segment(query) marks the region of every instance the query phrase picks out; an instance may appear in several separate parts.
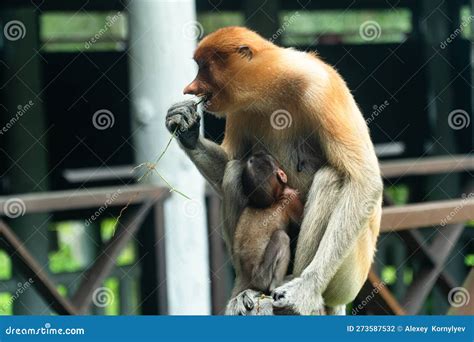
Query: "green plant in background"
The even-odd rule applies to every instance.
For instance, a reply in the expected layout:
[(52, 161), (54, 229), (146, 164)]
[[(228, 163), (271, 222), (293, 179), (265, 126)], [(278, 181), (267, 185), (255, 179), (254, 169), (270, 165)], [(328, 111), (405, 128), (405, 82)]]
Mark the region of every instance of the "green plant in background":
[(0, 292), (0, 315), (12, 315), (13, 313), (13, 306), (10, 302), (10, 301), (12, 294), (7, 292)]
[(402, 205), (408, 203), (409, 195), (409, 190), (408, 186), (403, 184), (398, 184), (400, 185), (395, 185), (386, 187), (385, 190), (386, 194), (392, 199), (396, 206), (397, 205)]
[(10, 258), (4, 250), (0, 250), (0, 280), (5, 280), (10, 279), (12, 275), (11, 266), (11, 262)]
[[(133, 264), (136, 258), (136, 250), (135, 245), (131, 242), (126, 246), (120, 254), (117, 259), (117, 266), (121, 266)], [(112, 218), (108, 218), (103, 220), (102, 221), (100, 226), (101, 232), (101, 238), (103, 242), (107, 242), (114, 234), (116, 229), (116, 219)]]
[(113, 294), (113, 300), (105, 307), (104, 308), (104, 314), (107, 315), (119, 315), (120, 313), (120, 299), (119, 284), (119, 280), (116, 278), (108, 278), (104, 283), (104, 287), (108, 288)]
[(470, 254), (466, 256), (465, 257), (465, 265), (467, 266), (474, 267), (474, 254)]
[(51, 229), (55, 231), (58, 236), (58, 250), (49, 253), (49, 265), (51, 272), (55, 273), (70, 272), (75, 272), (81, 270), (84, 265), (81, 264), (73, 251), (73, 244), (75, 240), (75, 227), (81, 223), (77, 221), (71, 222), (62, 222), (53, 224)]
[[(89, 50), (93, 51), (104, 50), (116, 50), (121, 48), (121, 41), (126, 40), (127, 30), (127, 18), (126, 13), (112, 12), (89, 12), (85, 13), (63, 12), (46, 12), (40, 16), (40, 38), (44, 46), (47, 51), (76, 51)], [(94, 39), (94, 43), (90, 42)]]
[(381, 277), (384, 283), (390, 285), (395, 283), (397, 278), (397, 272), (396, 267), (387, 265), (385, 266), (384, 266), (381, 273)]

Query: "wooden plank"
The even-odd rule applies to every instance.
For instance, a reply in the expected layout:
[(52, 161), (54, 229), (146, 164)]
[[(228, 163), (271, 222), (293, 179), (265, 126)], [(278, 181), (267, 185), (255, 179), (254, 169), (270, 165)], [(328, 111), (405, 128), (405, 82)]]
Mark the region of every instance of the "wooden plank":
[(455, 293), (452, 299), (454, 305), (448, 310), (448, 315), (474, 315), (474, 268), (471, 269), (463, 284), (461, 288), (458, 289), (459, 293), (457, 294), (457, 298)]
[(72, 315), (77, 313), (75, 308), (66, 298), (62, 297), (56, 289), (55, 284), (49, 279), (48, 275), (44, 272), (42, 267), (37, 263), (35, 259), (26, 249), (23, 244), (6, 224), (6, 223), (0, 220), (0, 244), (5, 249), (12, 259), (13, 264), (21, 269), (26, 277), (32, 279), (32, 285), (41, 295), (47, 303), (51, 303), (52, 308), (59, 314), (66, 315)]
[(99, 287), (115, 265), (116, 259), (119, 254), (139, 229), (147, 213), (152, 206), (154, 201), (150, 200), (142, 204), (139, 209), (132, 209), (124, 214), (123, 222), (118, 224), (118, 228), (113, 237), (109, 240), (100, 253), (98, 257), (91, 267), (83, 274), (83, 279), (78, 289), (74, 295), (72, 301), (77, 308), (80, 314), (84, 314), (91, 304), (93, 299), (93, 292)]
[[(426, 249), (430, 252), (426, 255), (433, 261), (433, 266), (424, 268), (418, 272), (414, 280), (410, 285), (403, 301), (403, 306), (406, 310), (408, 314), (413, 315), (417, 314), (422, 307), (426, 299), (432, 290), (438, 279), (440, 274), (443, 270), (445, 263), (456, 244), (464, 228), (464, 224), (458, 224), (450, 227), (447, 226), (442, 228), (444, 231), (438, 234), (430, 246)], [(412, 231), (413, 236), (421, 246), (425, 239), (419, 231)], [(450, 244), (445, 242), (450, 240)]]
[(0, 196), (0, 216), (6, 215), (5, 208), (6, 210), (5, 202), (14, 197), (19, 199), (25, 204), (25, 214), (38, 213), (99, 207), (107, 204), (107, 206), (120, 206), (139, 203), (151, 198), (156, 198), (169, 191), (166, 188), (139, 184), (141, 185), (135, 185), (119, 187), (110, 187), (83, 189), (77, 190), (55, 191), (39, 193), (32, 193), (9, 196)]
[(375, 272), (371, 270), (368, 276), (368, 280), (372, 285), (373, 287), (378, 289), (378, 294), (390, 308), (394, 314), (399, 315), (406, 315), (406, 313), (402, 306), (399, 303), (395, 297), (385, 285), (383, 285), (382, 281)]
[(388, 178), (405, 176), (422, 175), (445, 173), (469, 171), (474, 170), (474, 157), (469, 155), (449, 155), (451, 156), (430, 157), (385, 161), (380, 163), (380, 168), (384, 178)]
[(453, 200), (441, 201), (437, 201), (384, 208), (383, 211), (381, 226), (381, 232), (386, 232), (397, 231), (410, 228), (419, 227), (427, 227), (440, 225), (444, 222), (447, 224), (452, 224), (465, 222), (474, 218), (474, 197), (471, 196), (466, 198)]

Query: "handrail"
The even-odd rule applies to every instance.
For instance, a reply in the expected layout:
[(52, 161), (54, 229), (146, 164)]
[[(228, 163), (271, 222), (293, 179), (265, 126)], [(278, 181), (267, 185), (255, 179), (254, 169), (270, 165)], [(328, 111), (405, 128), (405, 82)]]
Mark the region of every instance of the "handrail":
[(140, 203), (148, 199), (160, 197), (162, 195), (169, 192), (167, 188), (150, 185), (137, 184), (133, 185), (84, 189), (59, 191), (53, 191), (37, 193), (16, 194), (9, 196), (0, 196), (0, 216), (8, 214), (5, 203), (12, 198), (19, 199), (25, 206), (24, 213), (37, 213), (53, 211), (70, 210), (99, 207), (107, 203), (108, 206), (117, 206)]
[(409, 205), (387, 207), (383, 208), (381, 227), (381, 232), (386, 232), (397, 231), (412, 228), (427, 227), (436, 225), (462, 223), (474, 218), (474, 197), (468, 197), (463, 199), (459, 199), (442, 201), (433, 201), (425, 203), (407, 204)]
[[(58, 191), (43, 193), (25, 194), (16, 196), (21, 204), (23, 213), (28, 214), (32, 213), (90, 208), (101, 206), (121, 206), (125, 209), (128, 205), (142, 203), (139, 208), (131, 208), (124, 212), (115, 233), (108, 242), (104, 245), (96, 259), (83, 274), (82, 280), (77, 290), (71, 299), (64, 298), (58, 292), (54, 283), (43, 270), (8, 225), (0, 219), (0, 245), (7, 250), (16, 265), (20, 266), (24, 274), (33, 280), (32, 284), (59, 314), (82, 314), (86, 312), (92, 303), (93, 292), (113, 269), (116, 259), (125, 246), (138, 231), (141, 225), (151, 208), (155, 207), (155, 230), (158, 235), (155, 246), (158, 250), (160, 267), (160, 273), (157, 279), (162, 288), (157, 290), (157, 294), (160, 298), (161, 307), (165, 308), (166, 300), (162, 298), (165, 287), (166, 274), (164, 268), (164, 244), (162, 240), (163, 230), (163, 201), (169, 196), (169, 189), (162, 187), (139, 185), (132, 186), (100, 188), (71, 191)], [(8, 208), (7, 201), (12, 198), (0, 197), (0, 215), (8, 216)]]
[(411, 158), (395, 160), (385, 161), (380, 162), (380, 166), (381, 172), (384, 178), (418, 175), (424, 175), (446, 173), (468, 171), (474, 170), (474, 157), (470, 155), (451, 155), (449, 156), (423, 157), (424, 158)]

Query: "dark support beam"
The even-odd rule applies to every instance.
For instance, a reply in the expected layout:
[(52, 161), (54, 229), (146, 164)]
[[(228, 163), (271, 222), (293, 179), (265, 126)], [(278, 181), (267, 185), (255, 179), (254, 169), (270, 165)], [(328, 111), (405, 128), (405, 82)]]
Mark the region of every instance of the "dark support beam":
[[(459, 5), (456, 1), (434, 0), (421, 0), (422, 8), (420, 19), (420, 25), (422, 29), (423, 53), (426, 61), (427, 88), (427, 107), (429, 118), (427, 125), (433, 143), (428, 153), (432, 155), (451, 153), (460, 153), (456, 144), (456, 134), (460, 133), (453, 128), (453, 121), (449, 114), (457, 110), (464, 110), (468, 108), (459, 108), (454, 96), (454, 86), (449, 87), (453, 82), (456, 74), (453, 70), (455, 42), (446, 42), (447, 38), (453, 33), (453, 29), (459, 28), (458, 22), (451, 14), (460, 10)], [(443, 198), (457, 196), (461, 190), (460, 175), (452, 173), (448, 175), (433, 175), (427, 178), (425, 192), (429, 194), (428, 200), (435, 200)]]
[[(1, 111), (6, 110), (2, 116), (2, 121), (7, 122), (14, 118), (20, 108), (24, 113), (19, 121), (12, 125), (10, 129), (2, 137), (2, 147), (0, 151), (0, 159), (5, 167), (6, 172), (2, 174), (2, 181), (10, 198), (27, 191), (40, 192), (48, 191), (50, 169), (48, 163), (48, 121), (43, 105), (42, 62), (40, 54), (35, 52), (40, 49), (39, 42), (39, 14), (30, 2), (26, 7), (1, 11), (0, 16), (3, 25), (14, 19), (21, 23), (17, 32), (19, 40), (13, 40), (2, 37), (2, 55), (0, 81), (5, 96), (2, 96)], [(47, 273), (49, 240), (48, 236), (49, 216), (46, 212), (42, 214), (20, 216), (8, 221), (13, 231), (16, 235)], [(43, 314), (48, 314), (48, 303), (43, 302), (34, 291), (28, 291), (22, 296), (21, 301), (13, 301), (13, 312), (20, 315)], [(20, 38), (23, 32), (24, 37)]]
[(213, 196), (208, 196), (208, 216), (210, 256), (210, 273), (211, 285), (212, 307), (212, 313), (216, 315), (223, 314), (232, 289), (232, 279), (229, 270), (231, 266), (223, 238), (222, 237), (222, 225), (220, 205), (220, 199), (215, 195)]
[(140, 300), (141, 314), (146, 315), (155, 315), (157, 314), (164, 315), (168, 314), (166, 271), (165, 229), (164, 212), (163, 203), (157, 203), (153, 212), (145, 220), (144, 227), (139, 234), (140, 252), (139, 259), (142, 271), (140, 278)]

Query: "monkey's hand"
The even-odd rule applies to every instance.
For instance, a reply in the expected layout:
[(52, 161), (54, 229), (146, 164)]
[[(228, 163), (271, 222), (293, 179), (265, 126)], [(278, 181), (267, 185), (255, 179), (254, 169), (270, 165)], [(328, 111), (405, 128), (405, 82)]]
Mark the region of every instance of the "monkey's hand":
[(317, 293), (311, 279), (305, 279), (301, 277), (297, 277), (277, 288), (272, 292), (274, 311), (276, 314), (280, 310), (291, 310), (301, 315), (325, 315), (324, 305), (324, 301), (321, 294)]
[(166, 118), (166, 126), (170, 133), (174, 133), (184, 148), (191, 149), (195, 149), (199, 136), (200, 120), (201, 118), (197, 111), (197, 103), (193, 100), (187, 100), (175, 104), (169, 108)]

